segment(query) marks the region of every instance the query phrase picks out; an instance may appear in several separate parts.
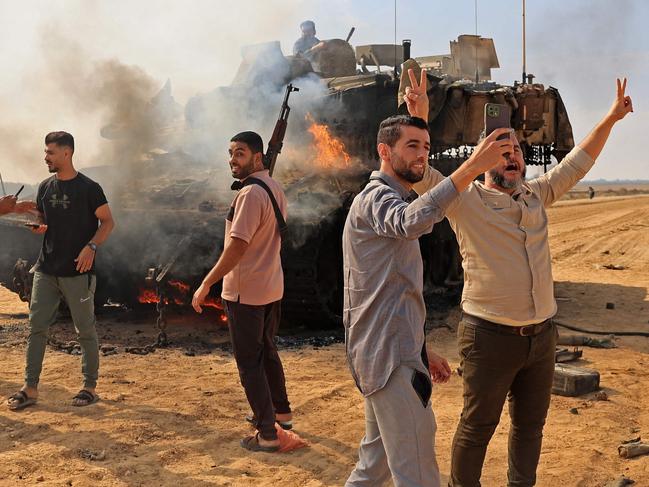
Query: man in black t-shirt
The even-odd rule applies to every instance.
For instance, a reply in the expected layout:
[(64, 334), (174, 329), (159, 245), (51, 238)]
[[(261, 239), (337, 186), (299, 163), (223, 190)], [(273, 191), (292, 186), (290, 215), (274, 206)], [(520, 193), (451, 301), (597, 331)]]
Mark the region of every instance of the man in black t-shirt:
[(61, 298), (64, 298), (70, 310), (82, 352), (83, 387), (73, 399), (72, 405), (83, 406), (96, 402), (98, 397), (95, 391), (98, 376), (99, 354), (94, 312), (94, 294), (96, 283), (94, 272), (94, 262), (97, 249), (107, 238), (114, 226), (112, 216), (102, 189), (97, 183), (75, 170), (72, 161), (74, 142), (73, 136), (65, 132), (52, 132), (45, 137), (45, 161), (52, 176), (41, 183), (38, 190), (36, 203), (41, 225), (33, 230), (36, 234), (44, 234), (42, 248), (35, 270), (30, 306), (30, 333), (28, 339), (26, 358), (25, 384), (21, 390), (8, 399), (9, 409), (18, 410), (35, 403), (38, 395), (38, 386), (46, 345), (49, 327), (54, 322)]

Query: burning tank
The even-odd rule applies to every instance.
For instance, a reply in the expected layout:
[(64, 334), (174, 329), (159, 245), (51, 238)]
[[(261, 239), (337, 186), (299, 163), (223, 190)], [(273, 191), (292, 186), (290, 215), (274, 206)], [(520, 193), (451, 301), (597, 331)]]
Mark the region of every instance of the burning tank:
[[(326, 41), (317, 49), (302, 56), (283, 56), (278, 42), (246, 47), (242, 52), (242, 63), (231, 85), (191, 98), (184, 109), (173, 100), (169, 82), (143, 109), (141, 123), (114, 121), (102, 129), (102, 136), (113, 139), (117, 148), (124, 147), (129, 135), (138, 135), (137, 153), (116, 150), (115, 156), (130, 159), (127, 171), (120, 163), (82, 171), (104, 186), (119, 226), (97, 256), (98, 286), (96, 304), (117, 303), (132, 306), (150, 302), (189, 307), (192, 293), (222, 251), (225, 214), (233, 195), (224, 150), (231, 134), (251, 127), (264, 134), (270, 130), (285, 85), (291, 82), (303, 90), (290, 100), (294, 110), (275, 176), (283, 183), (289, 202), (289, 237), (283, 241), (282, 258), (285, 277), (284, 322), (309, 328), (336, 326), (342, 319), (342, 275), (341, 234), (349, 204), (367, 181), (370, 171), (377, 168), (376, 133), (382, 119), (406, 111), (401, 99), (408, 79), (399, 74), (409, 68), (427, 68), (432, 151), (430, 163), (447, 175), (471, 154), (483, 127), (484, 103), (508, 103), (512, 109), (512, 125), (518, 136), (528, 164), (548, 166), (553, 158), (560, 161), (574, 145), (570, 123), (557, 89), (533, 82), (533, 76), (507, 86), (491, 82), (491, 70), (499, 66), (492, 39), (464, 34), (450, 44), (450, 54), (410, 59), (410, 44), (352, 46), (342, 38)], [(461, 283), (460, 261), (454, 237), (447, 224), (439, 224), (421, 243), (426, 269), (426, 290), (458, 293)], [(37, 255), (41, 239), (1, 218), (3, 239), (0, 276), (10, 276), (6, 285), (28, 300), (31, 284), (29, 270)], [(209, 304), (220, 311), (216, 297)]]

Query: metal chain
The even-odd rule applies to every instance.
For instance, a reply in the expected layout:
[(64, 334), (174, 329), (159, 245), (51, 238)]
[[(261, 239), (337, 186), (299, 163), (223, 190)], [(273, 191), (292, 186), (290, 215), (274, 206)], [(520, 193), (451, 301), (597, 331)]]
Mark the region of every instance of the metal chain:
[(156, 327), (160, 330), (155, 343), (156, 347), (166, 347), (168, 344), (168, 340), (166, 332), (167, 324), (167, 312), (168, 300), (164, 286), (166, 286), (163, 284), (157, 287), (158, 301), (156, 305), (156, 309), (158, 312), (158, 316), (156, 320)]

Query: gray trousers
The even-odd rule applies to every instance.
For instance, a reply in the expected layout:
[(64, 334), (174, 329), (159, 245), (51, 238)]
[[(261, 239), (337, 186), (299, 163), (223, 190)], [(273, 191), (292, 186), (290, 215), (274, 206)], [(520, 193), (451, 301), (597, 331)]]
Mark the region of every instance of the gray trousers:
[(414, 369), (401, 365), (392, 374), (385, 387), (365, 398), (366, 432), (359, 449), (359, 460), (346, 483), (345, 487), (375, 487), (383, 485), (391, 476), (395, 487), (440, 487), (440, 477), (434, 450), (436, 425), (430, 402), (424, 407), (412, 384)]
[(82, 373), (84, 377), (84, 388), (95, 388), (98, 377), (99, 359), (98, 340), (95, 326), (96, 322), (94, 312), (94, 295), (96, 283), (96, 276), (88, 274), (71, 277), (57, 277), (40, 272), (36, 272), (34, 276), (30, 307), (30, 332), (27, 345), (26, 358), (25, 383), (30, 387), (36, 387), (39, 382), (47, 341), (49, 328), (55, 321), (61, 298), (64, 298), (69, 307), (82, 352)]

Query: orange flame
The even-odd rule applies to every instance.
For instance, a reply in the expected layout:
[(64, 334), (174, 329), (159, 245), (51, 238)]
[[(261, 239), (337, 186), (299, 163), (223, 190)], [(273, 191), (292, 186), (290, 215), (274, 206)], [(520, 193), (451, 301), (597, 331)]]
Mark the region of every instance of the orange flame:
[(307, 113), (306, 118), (311, 124), (308, 130), (314, 138), (314, 145), (316, 150), (315, 163), (322, 168), (330, 169), (332, 168), (343, 169), (350, 166), (350, 157), (345, 150), (345, 145), (341, 140), (333, 136), (326, 125), (316, 123), (311, 115)]
[(189, 293), (190, 289), (189, 285), (180, 281), (172, 280), (168, 280), (168, 284), (180, 292), (184, 295)]
[[(170, 296), (169, 301), (177, 305), (187, 305), (191, 300), (191, 296), (189, 296), (191, 289), (190, 285), (181, 281), (173, 280), (169, 280), (168, 283), (172, 290), (172, 296)], [(138, 298), (138, 302), (145, 304), (157, 304), (160, 300), (155, 290), (148, 288), (141, 288)], [(223, 310), (223, 306), (219, 299), (209, 296), (202, 306), (216, 309), (219, 313), (219, 320), (223, 323), (227, 323), (227, 317)]]
[(155, 291), (151, 289), (145, 289), (141, 289), (140, 295), (138, 297), (138, 302), (146, 304), (156, 304), (159, 300), (157, 295)]

